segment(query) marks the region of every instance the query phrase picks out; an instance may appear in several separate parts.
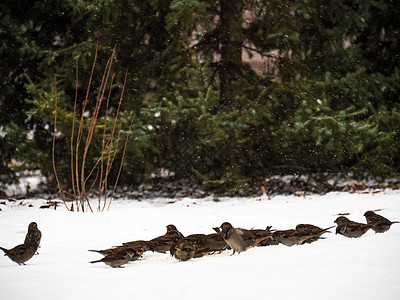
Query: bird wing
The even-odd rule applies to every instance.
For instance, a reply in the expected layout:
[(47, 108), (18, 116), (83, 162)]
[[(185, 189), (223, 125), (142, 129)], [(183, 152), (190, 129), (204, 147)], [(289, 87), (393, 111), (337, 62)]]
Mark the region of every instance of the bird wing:
[(251, 234), (250, 230), (245, 229), (241, 228), (236, 228), (235, 231), (241, 236), (243, 237), (241, 238), (248, 238), (252, 235)]

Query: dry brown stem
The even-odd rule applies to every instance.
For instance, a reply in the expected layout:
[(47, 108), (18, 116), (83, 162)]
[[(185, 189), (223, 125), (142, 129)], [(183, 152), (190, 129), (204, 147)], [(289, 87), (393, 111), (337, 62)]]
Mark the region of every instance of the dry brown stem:
[[(97, 47), (96, 49), (85, 97), (83, 101), (79, 121), (76, 121), (77, 114), (78, 90), (78, 59), (76, 62), (76, 86), (70, 145), (71, 155), (71, 179), (73, 195), (71, 195), (76, 204), (76, 210), (89, 211), (93, 212), (89, 199), (89, 195), (94, 187), (98, 186), (98, 211), (104, 211), (105, 208), (109, 209), (113, 195), (116, 189), (122, 168), (126, 150), (129, 134), (132, 128), (133, 122), (132, 118), (122, 152), (122, 156), (117, 177), (114, 183), (111, 194), (111, 198), (107, 205), (107, 199), (108, 177), (119, 149), (118, 145), (120, 140), (122, 129), (122, 118), (116, 135), (116, 129), (119, 116), (127, 79), (128, 69), (126, 72), (116, 113), (107, 138), (107, 130), (109, 115), (109, 108), (113, 83), (114, 81), (114, 74), (110, 77), (113, 60), (115, 56), (115, 47), (107, 62), (98, 91), (97, 97), (92, 116), (86, 116), (85, 113), (87, 107), (97, 59)], [(106, 102), (102, 136), (100, 156), (91, 168), (89, 173), (86, 175), (87, 161), (90, 147), (95, 137), (95, 134), (103, 101), (106, 94)], [(57, 111), (57, 91), (55, 88), (56, 99), (55, 103), (56, 107), (55, 114), (53, 144), (53, 167), (60, 194), (65, 194), (61, 187), (57, 174), (55, 166), (55, 157), (54, 153), (56, 129)], [(83, 150), (79, 151), (83, 138), (84, 140)], [(67, 208), (65, 197), (62, 198)], [(108, 86), (108, 94), (106, 92)], [(95, 173), (95, 178), (92, 178)]]

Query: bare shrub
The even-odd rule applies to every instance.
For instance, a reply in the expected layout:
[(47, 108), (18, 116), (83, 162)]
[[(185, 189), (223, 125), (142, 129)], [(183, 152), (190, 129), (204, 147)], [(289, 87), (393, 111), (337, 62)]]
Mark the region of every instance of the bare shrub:
[[(92, 86), (92, 81), (97, 59), (97, 48), (96, 50), (87, 88), (85, 98), (82, 103), (82, 108), (79, 116), (77, 107), (78, 93), (78, 58), (76, 61), (76, 85), (72, 124), (70, 148), (70, 170), (72, 187), (70, 187), (71, 193), (63, 189), (57, 174), (54, 151), (57, 126), (58, 97), (55, 77), (55, 97), (54, 126), (52, 152), (52, 158), (53, 168), (59, 191), (59, 196), (69, 211), (75, 210), (84, 212), (88, 211), (93, 212), (94, 210), (89, 197), (94, 188), (98, 191), (97, 207), (97, 211), (101, 212), (110, 207), (118, 182), (122, 168), (129, 136), (132, 128), (133, 118), (131, 119), (124, 143), (121, 136), (123, 121), (120, 115), (123, 98), (128, 72), (126, 71), (124, 80), (116, 112), (112, 115), (109, 115), (109, 111), (114, 75), (110, 75), (115, 54), (115, 47), (104, 69), (100, 87), (99, 85), (96, 101), (91, 116), (85, 116), (85, 112), (88, 108), (88, 100)], [(101, 148), (96, 162), (91, 166), (87, 166), (88, 154), (96, 133), (100, 128), (104, 128), (101, 137)], [(114, 163), (118, 151), (122, 151), (122, 157), (116, 178), (113, 184), (109, 182), (109, 175)], [(104, 105), (103, 123), (99, 124), (101, 106)]]

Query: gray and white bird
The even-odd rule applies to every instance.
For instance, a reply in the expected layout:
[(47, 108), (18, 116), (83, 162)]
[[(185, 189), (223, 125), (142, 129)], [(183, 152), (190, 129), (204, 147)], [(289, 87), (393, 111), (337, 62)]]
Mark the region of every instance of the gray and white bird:
[[(237, 252), (239, 253), (247, 250), (248, 249), (257, 245), (262, 241), (266, 239), (271, 238), (272, 235), (270, 231), (265, 230), (265, 232), (260, 234), (259, 230), (254, 231), (240, 228), (235, 228), (228, 222), (224, 222), (220, 227), (222, 236), (226, 243), (231, 247), (233, 251), (232, 255)], [(218, 231), (215, 227), (214, 230)]]

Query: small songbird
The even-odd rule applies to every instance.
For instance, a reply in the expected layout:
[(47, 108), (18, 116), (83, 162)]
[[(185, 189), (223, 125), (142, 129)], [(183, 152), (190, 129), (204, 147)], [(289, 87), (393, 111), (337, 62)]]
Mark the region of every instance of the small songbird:
[(87, 251), (99, 253), (104, 256), (114, 255), (117, 253), (123, 252), (129, 250), (127, 249), (136, 251), (136, 253), (132, 258), (131, 260), (136, 260), (140, 258), (143, 253), (139, 250), (139, 251), (133, 248), (127, 247), (120, 245), (122, 246), (119, 246), (107, 249), (101, 250), (89, 250)]
[(39, 248), (40, 243), (42, 235), (41, 231), (39, 230), (36, 222), (31, 222), (28, 227), (28, 232), (26, 235), (25, 239), (24, 244), (32, 242), (32, 243), (36, 244), (37, 248)]
[(122, 248), (118, 251), (114, 251), (109, 254), (108, 254), (100, 260), (92, 261), (89, 263), (95, 263), (102, 262), (114, 268), (120, 267), (125, 264), (132, 260), (134, 260), (133, 258), (138, 256), (137, 252), (133, 249), (126, 248)]
[(231, 247), (233, 251), (232, 256), (236, 251), (240, 253), (246, 250), (246, 245), (244, 241), (243, 236), (244, 234), (242, 230), (235, 228), (228, 222), (224, 222), (217, 230), (221, 230), (221, 234), (226, 243)]
[(273, 236), (273, 231), (271, 231), (271, 227), (273, 226), (267, 226), (265, 230), (266, 231), (269, 233), (270, 233), (271, 237), (261, 241), (257, 246), (264, 246), (279, 245), (279, 242), (274, 239)]
[(134, 241), (126, 243), (123, 243), (123, 245), (117, 246), (115, 247), (102, 250), (87, 250), (91, 252), (96, 252), (103, 255), (104, 256), (120, 251), (124, 249), (132, 249), (136, 251), (137, 255), (133, 257), (133, 260), (135, 260), (142, 256), (145, 251), (152, 250), (150, 247), (151, 246), (149, 242), (145, 241), (137, 240), (139, 241)]
[(308, 238), (311, 238), (309, 236), (305, 237), (300, 234), (294, 229), (290, 229), (288, 230), (278, 230), (273, 233), (273, 236), (274, 240), (279, 242), (286, 246), (300, 245), (304, 243)]
[(36, 243), (30, 242), (29, 242), (17, 246), (9, 250), (8, 250), (4, 248), (0, 247), (0, 249), (4, 251), (5, 255), (7, 256), (13, 261), (19, 264), (20, 265), (25, 265), (25, 262), (32, 258), (36, 252), (37, 248)]
[(252, 232), (252, 230), (248, 230), (240, 228), (235, 228), (228, 222), (224, 222), (220, 227), (222, 236), (225, 241), (233, 250), (232, 256), (236, 252), (240, 253), (248, 249), (257, 245), (262, 241), (266, 239), (271, 238), (271, 232), (265, 231), (265, 235), (258, 235), (260, 233)]
[(331, 226), (323, 229), (317, 226), (310, 224), (298, 224), (295, 229), (298, 233), (303, 235), (305, 236), (309, 235), (309, 238), (304, 241), (303, 244), (306, 243), (311, 243), (316, 241), (320, 239), (322, 234), (329, 232), (328, 230), (336, 226)]
[(198, 246), (192, 241), (185, 239), (183, 239), (176, 244), (171, 247), (170, 252), (172, 256), (181, 261), (186, 261), (193, 258), (198, 249)]
[(274, 231), (273, 236), (274, 240), (287, 246), (300, 245), (307, 243), (311, 243), (316, 241), (321, 238), (321, 234), (328, 232), (329, 229), (334, 227), (334, 226), (323, 229), (317, 226), (310, 224), (298, 224), (295, 229), (284, 230)]
[(274, 241), (272, 237), (273, 232), (271, 230), (271, 226), (269, 226), (265, 228), (267, 229), (254, 229), (246, 230), (244, 231), (248, 233), (248, 238), (245, 238), (245, 244), (247, 239), (248, 240), (249, 240), (251, 244), (251, 240), (257, 241), (259, 240), (261, 241), (254, 245), (255, 246), (262, 246), (273, 245)]
[(381, 233), (385, 232), (390, 229), (391, 225), (395, 223), (400, 223), (399, 221), (391, 221), (384, 217), (372, 211), (368, 211), (364, 213), (365, 218), (366, 216), (367, 224), (373, 225), (372, 230), (373, 230), (377, 233)]
[(338, 233), (350, 238), (355, 238), (360, 237), (368, 231), (373, 226), (369, 224), (365, 224), (352, 221), (342, 215), (335, 220), (336, 225), (337, 223), (336, 234), (338, 234)]
[(177, 233), (177, 234), (181, 239), (184, 238), (184, 235), (177, 229), (175, 225), (171, 224), (170, 224), (166, 226), (167, 228), (167, 234), (169, 233), (173, 234)]
[(138, 253), (138, 254), (143, 255), (144, 252), (146, 251), (150, 251), (154, 252), (153, 246), (152, 246), (151, 242), (147, 241), (139, 240), (137, 241), (135, 241), (123, 243), (123, 246), (129, 248), (135, 249)]
[(117, 247), (105, 249), (103, 250), (89, 250), (87, 251), (99, 253), (100, 254), (104, 256), (106, 256), (112, 254), (114, 252), (119, 251), (124, 248), (126, 247), (123, 246), (117, 246)]
[(212, 254), (216, 252), (221, 252), (225, 250), (229, 247), (223, 238), (221, 234), (222, 233), (214, 233), (210, 234), (207, 234), (207, 247), (209, 254)]
[(132, 249), (136, 251), (139, 256), (143, 255), (144, 252), (150, 250), (154, 252), (151, 247), (151, 246), (150, 242), (141, 240), (137, 240), (139, 241), (135, 241), (124, 243), (122, 245), (102, 250), (87, 250), (92, 252), (96, 252), (105, 256), (110, 254), (116, 251), (119, 251), (123, 249)]
[(153, 239), (149, 241), (152, 247), (152, 248), (155, 252), (164, 253), (169, 250), (174, 245), (181, 240), (184, 236), (178, 231), (174, 225), (168, 225), (166, 234), (163, 235)]
[(317, 226), (310, 224), (298, 224), (295, 229), (296, 229), (296, 231), (306, 234), (321, 234), (327, 232), (328, 232), (328, 230), (336, 226), (333, 226), (323, 229)]
[(209, 252), (209, 248), (207, 235), (203, 234), (192, 234), (182, 239), (188, 241), (194, 244), (197, 248), (194, 255), (194, 258), (202, 257), (203, 256)]
[(206, 234), (193, 234), (189, 235), (170, 247), (170, 254), (180, 260), (187, 260), (193, 258), (201, 257), (205, 254), (209, 252), (208, 245), (208, 240)]

